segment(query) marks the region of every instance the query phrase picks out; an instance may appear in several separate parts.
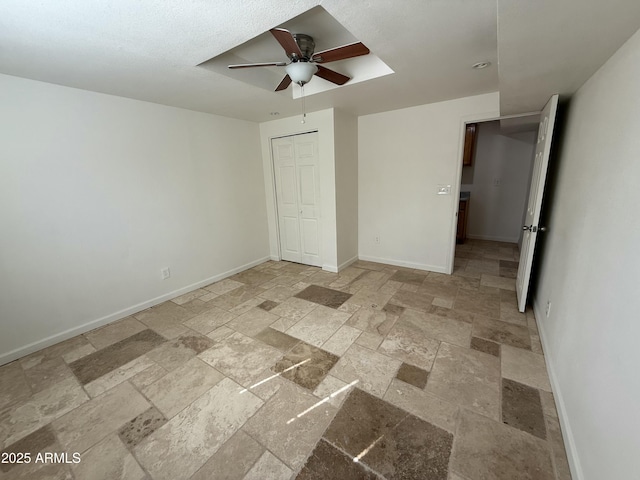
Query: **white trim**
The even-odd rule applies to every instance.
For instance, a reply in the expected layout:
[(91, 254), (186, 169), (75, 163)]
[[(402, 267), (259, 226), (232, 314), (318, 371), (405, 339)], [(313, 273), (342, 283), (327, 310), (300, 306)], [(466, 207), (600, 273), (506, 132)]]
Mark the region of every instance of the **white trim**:
[(349, 266), (358, 260), (358, 256), (357, 255), (344, 262), (338, 266), (338, 271), (341, 271)]
[(384, 258), (368, 256), (359, 256), (360, 261), (361, 260), (392, 265), (428, 271), (439, 273), (448, 273), (446, 267), (440, 266), (422, 264), (393, 259)]
[(31, 343), (0, 355), (0, 366), (37, 351), (76, 336), (121, 319), (184, 294), (228, 277), (232, 275), (268, 261), (271, 257), (264, 257), (228, 271), (205, 279), (190, 285), (118, 311), (100, 318)]
[(466, 236), (470, 239), (485, 240), (501, 242), (510, 243), (518, 243), (519, 237), (516, 238), (510, 237), (486, 236), (488, 235), (473, 235), (467, 234)]
[(453, 182), (453, 189), (451, 193), (454, 200), (454, 219), (451, 226), (450, 235), (450, 241), (448, 262), (441, 273), (452, 274), (454, 267), (454, 262), (456, 243), (457, 224), (458, 214), (460, 190), (461, 186), (463, 166), (462, 164), (464, 151), (464, 145), (466, 129), (466, 124), (471, 123), (482, 122), (496, 120), (500, 118), (499, 111), (486, 112), (461, 116), (460, 120), (458, 148), (458, 152), (456, 156), (456, 181)]
[(273, 261), (281, 261), (281, 260), (280, 256), (274, 255), (270, 255), (269, 259)]
[(333, 273), (338, 273), (338, 267), (334, 265), (324, 265), (321, 267), (323, 271), (327, 271)]
[(533, 304), (533, 309), (543, 349), (545, 362), (551, 383), (562, 434), (566, 449), (568, 461), (573, 480), (585, 480), (571, 427), (567, 417), (565, 404), (563, 398), (562, 391), (553, 367), (554, 363), (551, 354), (551, 348), (547, 348), (547, 337), (541, 322), (537, 322), (537, 318), (544, 318), (544, 309), (534, 299)]

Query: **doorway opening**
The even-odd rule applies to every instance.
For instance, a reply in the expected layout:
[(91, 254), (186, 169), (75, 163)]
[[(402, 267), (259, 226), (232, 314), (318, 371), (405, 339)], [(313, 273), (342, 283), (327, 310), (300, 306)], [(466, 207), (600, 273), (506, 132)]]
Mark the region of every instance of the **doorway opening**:
[(453, 274), (480, 279), (483, 286), (495, 287), (512, 292), (515, 299), (516, 284), (523, 234), (522, 227), (526, 213), (533, 171), (540, 117), (540, 114), (472, 123), (465, 125), (465, 134)]

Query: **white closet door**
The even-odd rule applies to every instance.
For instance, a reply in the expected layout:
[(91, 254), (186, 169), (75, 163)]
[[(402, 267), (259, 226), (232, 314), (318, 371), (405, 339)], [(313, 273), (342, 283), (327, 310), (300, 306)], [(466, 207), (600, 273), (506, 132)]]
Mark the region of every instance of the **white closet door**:
[(282, 259), (322, 267), (321, 249), (320, 194), (318, 163), (318, 148), (317, 133), (311, 133), (281, 138), (272, 140), (278, 214), (278, 221), (280, 232), (280, 250)]

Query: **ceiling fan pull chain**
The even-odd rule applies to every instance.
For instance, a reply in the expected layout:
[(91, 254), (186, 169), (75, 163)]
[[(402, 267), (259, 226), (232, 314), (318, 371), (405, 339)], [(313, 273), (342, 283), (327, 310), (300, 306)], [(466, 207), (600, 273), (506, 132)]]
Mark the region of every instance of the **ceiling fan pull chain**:
[(301, 123), (304, 124), (306, 123), (306, 114), (305, 103), (304, 88), (304, 84), (301, 85), (302, 106), (302, 118)]

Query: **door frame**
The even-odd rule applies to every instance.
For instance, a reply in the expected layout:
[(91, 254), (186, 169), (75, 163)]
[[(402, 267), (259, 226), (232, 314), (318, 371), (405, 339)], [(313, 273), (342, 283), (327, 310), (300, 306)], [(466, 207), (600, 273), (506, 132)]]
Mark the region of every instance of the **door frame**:
[(463, 165), (462, 161), (464, 153), (464, 143), (465, 139), (466, 125), (470, 123), (479, 123), (537, 115), (541, 114), (541, 110), (519, 114), (497, 116), (493, 113), (483, 113), (470, 115), (461, 117), (459, 129), (459, 135), (455, 182), (452, 186), (451, 193), (454, 204), (454, 215), (452, 222), (450, 233), (450, 248), (446, 270), (446, 274), (452, 274), (454, 269), (457, 222), (459, 210), (459, 198), (461, 186)]
[[(272, 258), (272, 260), (282, 261), (282, 247), (279, 220), (279, 212), (277, 203), (277, 193), (276, 176), (275, 159), (273, 153), (273, 145), (272, 140), (280, 138), (293, 137), (301, 135), (310, 134), (314, 133), (318, 134), (318, 129), (313, 129), (308, 131), (286, 134), (272, 136), (268, 138), (269, 145), (271, 174), (273, 206), (275, 214), (275, 232), (277, 243), (277, 258)], [(322, 249), (322, 243), (320, 237), (320, 246)], [(319, 164), (317, 168), (321, 168)]]
[[(302, 135), (307, 135), (313, 133), (319, 135), (317, 129), (306, 132), (301, 132), (284, 135), (276, 135), (272, 137), (269, 137), (269, 143), (271, 155), (271, 182), (273, 186), (273, 206), (276, 218), (275, 228), (278, 245), (278, 261), (282, 260), (282, 245), (280, 233), (280, 221), (279, 223), (280, 213), (278, 210), (278, 189), (276, 183), (276, 169), (275, 158), (273, 155), (273, 140), (280, 138), (295, 137)], [(322, 230), (320, 232), (320, 236), (318, 239), (321, 254), (320, 256), (322, 259)], [(320, 181), (320, 157), (318, 154), (318, 181)], [(320, 228), (322, 229), (322, 210), (321, 211), (319, 219), (320, 223)], [(316, 147), (319, 147), (320, 142), (319, 137), (316, 137)], [(302, 265), (306, 265), (304, 262)]]

